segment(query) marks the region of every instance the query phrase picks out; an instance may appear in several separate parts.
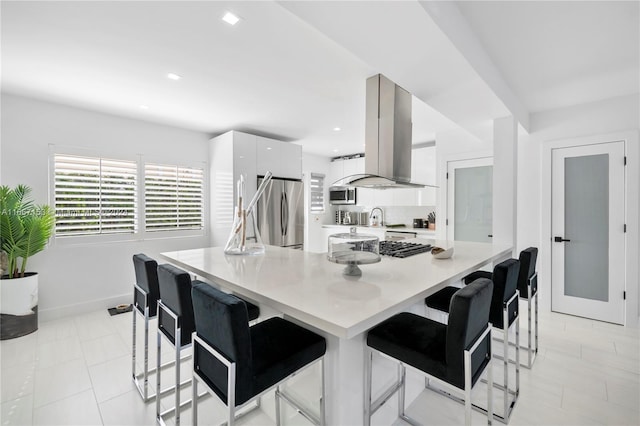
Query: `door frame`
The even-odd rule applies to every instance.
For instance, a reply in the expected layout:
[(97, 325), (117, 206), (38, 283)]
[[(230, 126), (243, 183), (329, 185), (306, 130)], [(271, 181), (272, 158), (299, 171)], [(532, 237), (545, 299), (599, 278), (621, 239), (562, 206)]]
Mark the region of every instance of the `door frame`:
[[(446, 240), (448, 234), (446, 221), (449, 217), (448, 206), (448, 184), (446, 174), (448, 171), (448, 165), (450, 162), (471, 160), (486, 158), (493, 158), (493, 152), (488, 150), (479, 150), (472, 152), (456, 153), (440, 156), (438, 156), (437, 163), (437, 174), (436, 178), (439, 186), (436, 193), (436, 239)], [(439, 222), (437, 218), (441, 218)]]
[(552, 186), (551, 177), (552, 153), (553, 149), (599, 144), (616, 141), (624, 141), (627, 164), (624, 171), (625, 187), (625, 222), (627, 226), (627, 231), (625, 235), (625, 281), (624, 286), (626, 293), (624, 320), (624, 326), (640, 327), (640, 319), (638, 315), (639, 296), (638, 287), (638, 260), (639, 250), (638, 229), (640, 201), (638, 195), (640, 191), (640, 183), (638, 162), (640, 158), (639, 136), (638, 131), (623, 132), (546, 141), (542, 143), (541, 172), (541, 194), (540, 260), (539, 275), (541, 304), (547, 311), (551, 311), (551, 294), (552, 290), (551, 269), (552, 231), (551, 227), (552, 207)]
[[(450, 191), (451, 187), (452, 177), (445, 175), (446, 179), (446, 197), (447, 203), (445, 207), (446, 214), (445, 218), (446, 234), (446, 240), (454, 240), (455, 210), (454, 202), (455, 200), (454, 190)], [(467, 163), (469, 168), (472, 167), (480, 167), (491, 166), (493, 171), (494, 160), (493, 156), (483, 156), (483, 157), (449, 160), (446, 163), (446, 173), (448, 174), (453, 163)], [(465, 167), (454, 167), (454, 170), (458, 168), (467, 168)], [(492, 188), (492, 194), (494, 189)]]
[[(552, 243), (551, 283), (552, 311), (585, 317), (618, 324), (624, 324), (625, 306), (623, 295), (625, 280), (624, 276), (625, 266), (625, 235), (623, 229), (626, 202), (625, 193), (626, 184), (624, 174), (623, 158), (625, 154), (625, 142), (620, 140), (607, 143), (554, 149), (552, 156), (552, 176), (559, 176), (553, 183), (552, 203), (555, 207), (552, 212), (552, 235), (570, 239), (571, 243)], [(576, 240), (587, 237), (580, 232), (590, 233), (583, 228), (572, 233), (566, 228), (568, 216), (563, 204), (567, 196), (566, 179), (562, 179), (567, 166), (565, 160), (598, 156), (606, 158), (608, 200), (606, 207), (608, 220), (601, 225), (607, 230), (608, 253), (599, 252), (600, 261), (608, 259), (606, 300), (566, 294), (566, 282), (561, 285), (554, 285), (554, 278), (563, 281), (562, 276), (566, 277), (566, 254), (572, 247)]]

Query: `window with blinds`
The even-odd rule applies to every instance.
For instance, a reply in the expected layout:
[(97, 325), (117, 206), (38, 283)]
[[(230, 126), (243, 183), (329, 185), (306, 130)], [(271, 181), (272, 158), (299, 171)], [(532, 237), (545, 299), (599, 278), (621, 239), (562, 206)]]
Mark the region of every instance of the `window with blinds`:
[(324, 192), (324, 181), (325, 175), (315, 173), (311, 173), (310, 178), (310, 209), (311, 213), (324, 213), (325, 209)]
[(204, 174), (202, 169), (153, 164), (145, 164), (145, 231), (193, 230), (203, 229), (204, 214), (203, 187)]
[(56, 236), (103, 234), (136, 233), (137, 199), (137, 162), (56, 154), (54, 158), (54, 179), (55, 183), (54, 194), (55, 200), (54, 205), (56, 217), (55, 228)]

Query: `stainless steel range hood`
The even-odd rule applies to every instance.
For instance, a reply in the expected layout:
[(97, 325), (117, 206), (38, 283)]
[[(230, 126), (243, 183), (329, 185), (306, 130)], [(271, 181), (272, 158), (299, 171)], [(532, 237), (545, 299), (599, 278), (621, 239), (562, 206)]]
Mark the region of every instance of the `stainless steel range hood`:
[(366, 85), (366, 116), (365, 139), (365, 174), (346, 176), (334, 185), (374, 188), (378, 189), (399, 188), (422, 188), (426, 185), (411, 182), (412, 132), (412, 98), (410, 93), (380, 74), (367, 78)]

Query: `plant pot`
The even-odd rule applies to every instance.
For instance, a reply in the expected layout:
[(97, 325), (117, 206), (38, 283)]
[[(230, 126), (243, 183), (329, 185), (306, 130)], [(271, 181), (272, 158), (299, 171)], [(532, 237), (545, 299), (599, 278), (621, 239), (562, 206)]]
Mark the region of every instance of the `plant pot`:
[(0, 281), (0, 340), (4, 340), (19, 337), (35, 332), (38, 328), (38, 277), (37, 273), (25, 273), (25, 277), (9, 279), (4, 275)]
[(430, 222), (429, 221), (428, 229), (431, 230), (435, 230), (435, 225), (437, 224)]

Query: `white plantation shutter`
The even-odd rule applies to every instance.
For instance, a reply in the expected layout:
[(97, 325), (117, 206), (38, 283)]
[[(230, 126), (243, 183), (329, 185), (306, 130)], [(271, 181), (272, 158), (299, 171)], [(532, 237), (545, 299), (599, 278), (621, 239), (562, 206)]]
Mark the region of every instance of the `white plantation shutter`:
[(134, 233), (136, 229), (137, 217), (136, 193), (137, 189), (137, 165), (135, 161), (129, 161), (55, 154), (54, 159), (55, 201), (56, 223), (55, 228), (56, 236), (65, 236), (99, 234)]
[(324, 192), (324, 181), (325, 175), (315, 173), (311, 173), (310, 178), (310, 207), (311, 213), (322, 213), (325, 211)]
[(146, 231), (162, 231), (173, 230), (202, 229), (204, 212), (203, 197), (203, 184), (204, 174), (202, 169), (153, 164), (145, 164), (145, 211)]

